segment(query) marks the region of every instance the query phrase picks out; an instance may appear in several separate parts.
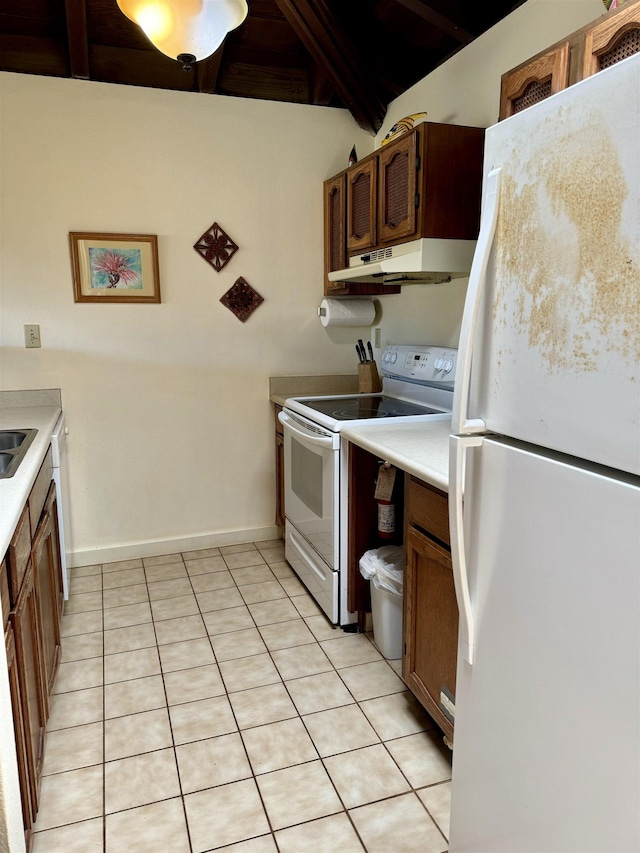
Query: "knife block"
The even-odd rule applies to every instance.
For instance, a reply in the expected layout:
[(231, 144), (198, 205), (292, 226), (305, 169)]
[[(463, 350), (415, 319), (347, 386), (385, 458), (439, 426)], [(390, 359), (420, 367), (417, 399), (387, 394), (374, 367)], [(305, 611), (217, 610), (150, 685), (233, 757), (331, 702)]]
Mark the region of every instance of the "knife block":
[(358, 393), (379, 393), (382, 389), (382, 384), (377, 370), (376, 361), (369, 362), (358, 364)]

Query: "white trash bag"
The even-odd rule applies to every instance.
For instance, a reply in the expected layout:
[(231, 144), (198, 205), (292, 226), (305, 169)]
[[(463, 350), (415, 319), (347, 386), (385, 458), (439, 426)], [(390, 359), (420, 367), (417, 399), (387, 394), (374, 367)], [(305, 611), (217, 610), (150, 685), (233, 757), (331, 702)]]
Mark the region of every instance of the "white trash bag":
[(359, 563), (360, 571), (363, 577), (370, 580), (379, 589), (399, 595), (403, 595), (403, 548), (399, 546), (383, 546), (383, 547), (365, 552)]

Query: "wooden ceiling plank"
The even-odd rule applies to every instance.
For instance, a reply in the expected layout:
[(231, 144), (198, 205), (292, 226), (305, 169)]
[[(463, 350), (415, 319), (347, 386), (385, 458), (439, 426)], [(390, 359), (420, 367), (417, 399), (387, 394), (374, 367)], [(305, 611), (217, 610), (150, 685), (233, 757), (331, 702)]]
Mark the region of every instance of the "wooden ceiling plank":
[(35, 74), (59, 77), (66, 77), (68, 73), (68, 66), (65, 48), (59, 41), (50, 38), (0, 33), (0, 70), (12, 72)]
[(470, 43), (474, 38), (472, 34), (466, 31), (452, 20), (433, 9), (430, 5), (422, 0), (394, 0), (398, 3), (416, 14), (450, 36), (457, 40), (462, 45)]
[(65, 4), (67, 27), (67, 35), (71, 77), (81, 79), (90, 79), (89, 53), (88, 44), (86, 5), (85, 0), (65, 0)]
[(360, 126), (374, 133), (379, 130), (386, 114), (386, 106), (377, 93), (358, 50), (344, 32), (328, 6), (326, 0), (276, 0), (277, 4), (314, 60), (320, 67)]
[(95, 81), (181, 91), (195, 91), (194, 73), (185, 73), (179, 63), (156, 50), (147, 51), (103, 45), (91, 45), (91, 59), (92, 79)]
[(231, 68), (223, 67), (221, 72), (218, 87), (219, 93), (236, 97), (245, 97), (304, 104), (309, 104), (308, 80), (306, 72), (299, 71), (292, 73), (276, 67), (272, 68), (259, 67), (240, 63)]
[(223, 40), (222, 44), (215, 53), (204, 60), (197, 63), (196, 68), (198, 88), (199, 92), (209, 94), (215, 94), (221, 65), (223, 58), (225, 44)]

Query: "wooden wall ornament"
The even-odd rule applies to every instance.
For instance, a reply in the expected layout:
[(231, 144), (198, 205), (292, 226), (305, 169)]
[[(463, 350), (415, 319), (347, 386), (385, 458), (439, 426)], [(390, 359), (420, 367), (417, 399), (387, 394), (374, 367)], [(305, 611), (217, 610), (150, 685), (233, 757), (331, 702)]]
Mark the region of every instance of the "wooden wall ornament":
[(239, 277), (231, 288), (221, 297), (220, 302), (232, 312), (243, 324), (259, 306), (263, 303), (264, 299), (243, 277)]
[(219, 272), (227, 265), (239, 247), (219, 225), (216, 221), (212, 226), (200, 237), (194, 246), (195, 250), (212, 266)]

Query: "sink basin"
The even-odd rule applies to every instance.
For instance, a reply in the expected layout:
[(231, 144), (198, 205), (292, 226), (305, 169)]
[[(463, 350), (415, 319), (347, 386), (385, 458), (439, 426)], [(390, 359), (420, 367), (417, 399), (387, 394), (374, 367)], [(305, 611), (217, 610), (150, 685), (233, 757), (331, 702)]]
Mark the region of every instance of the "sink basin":
[(26, 431), (0, 431), (0, 451), (14, 449), (22, 445), (26, 437)]
[(5, 474), (9, 467), (14, 461), (14, 456), (8, 453), (0, 452), (0, 474)]
[(0, 430), (0, 479), (9, 478), (15, 474), (37, 432), (37, 429), (16, 429), (14, 430)]

